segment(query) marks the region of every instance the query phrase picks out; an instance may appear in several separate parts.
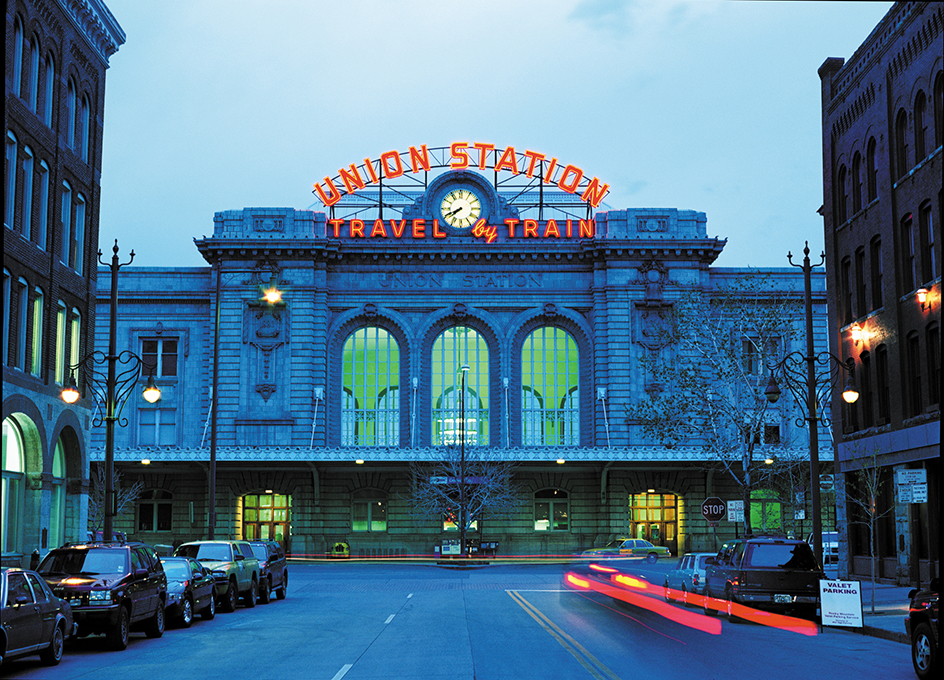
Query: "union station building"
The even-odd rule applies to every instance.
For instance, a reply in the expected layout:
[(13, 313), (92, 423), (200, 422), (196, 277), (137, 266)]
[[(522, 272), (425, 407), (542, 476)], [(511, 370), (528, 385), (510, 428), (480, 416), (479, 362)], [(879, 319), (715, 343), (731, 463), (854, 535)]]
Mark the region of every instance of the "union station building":
[[(417, 519), (409, 508), (410, 463), (441, 460), (447, 447), (461, 441), (469, 455), (516, 463), (514, 481), (525, 495), (516, 515), (478, 521), (468, 537), (502, 555), (565, 554), (621, 536), (645, 538), (678, 552), (708, 549), (736, 532), (736, 523), (721, 521), (713, 532), (699, 511), (705, 497), (740, 498), (741, 490), (700, 446), (665, 447), (645, 437), (628, 410), (652, 388), (638, 360), (661, 351), (661, 330), (674, 301), (686, 291), (714, 292), (749, 270), (712, 267), (726, 240), (708, 236), (705, 213), (671, 208), (611, 210), (603, 202), (607, 186), (579, 169), (539, 154), (476, 144), (389, 152), (315, 184), (316, 209), (250, 208), (217, 212), (209, 235), (194, 240), (208, 267), (123, 267), (118, 278), (117, 345), (141, 355), (163, 393), (159, 403), (129, 400), (122, 414), (128, 426), (117, 428), (114, 457), (122, 489), (140, 481), (144, 487), (133, 509), (117, 516), (114, 528), (152, 544), (173, 544), (208, 536), (210, 487), (215, 485), (216, 537), (277, 538), (296, 556), (321, 555), (344, 540), (355, 556), (430, 555), (457, 532), (449, 518)], [(769, 410), (770, 439), (808, 446), (805, 432), (785, 405)], [(772, 291), (803, 295), (802, 272), (789, 267), (766, 270)], [(100, 272), (95, 346), (108, 347), (109, 277)], [(821, 270), (812, 276), (816, 345), (825, 348), (825, 282)], [(91, 479), (104, 459), (104, 429), (87, 431)], [(828, 466), (833, 456), (828, 442), (819, 453)], [(281, 298), (272, 303), (263, 296), (275, 289)]]

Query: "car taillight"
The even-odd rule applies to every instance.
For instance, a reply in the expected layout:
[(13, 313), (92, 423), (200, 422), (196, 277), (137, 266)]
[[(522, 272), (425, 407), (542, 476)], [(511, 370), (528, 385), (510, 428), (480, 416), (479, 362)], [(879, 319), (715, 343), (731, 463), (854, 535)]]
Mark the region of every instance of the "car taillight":
[(697, 586), (699, 582), (699, 574), (697, 573), (696, 572), (693, 576), (693, 585)]

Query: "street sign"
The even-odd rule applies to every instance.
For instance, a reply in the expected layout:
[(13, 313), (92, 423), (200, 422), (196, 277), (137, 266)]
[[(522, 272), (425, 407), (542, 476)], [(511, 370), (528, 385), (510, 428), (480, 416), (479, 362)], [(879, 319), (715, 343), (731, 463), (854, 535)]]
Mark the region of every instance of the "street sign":
[(859, 581), (820, 580), (819, 584), (821, 607), (821, 621), (823, 625), (861, 628), (863, 624), (860, 583)]
[(727, 521), (732, 522), (744, 522), (744, 505), (743, 500), (727, 501)]
[(821, 474), (819, 479), (819, 483), (821, 492), (828, 492), (833, 491), (834, 487), (834, 478), (832, 474)]
[(896, 471), (896, 480), (899, 485), (927, 483), (927, 473), (926, 469), (904, 469)]
[(717, 497), (708, 497), (702, 504), (701, 509), (703, 517), (709, 522), (717, 522), (725, 517), (726, 509), (725, 501)]
[[(432, 476), (429, 483), (438, 485), (455, 484), (460, 484), (462, 477)], [(481, 476), (465, 476), (465, 484), (479, 484), (486, 483), (486, 478)]]

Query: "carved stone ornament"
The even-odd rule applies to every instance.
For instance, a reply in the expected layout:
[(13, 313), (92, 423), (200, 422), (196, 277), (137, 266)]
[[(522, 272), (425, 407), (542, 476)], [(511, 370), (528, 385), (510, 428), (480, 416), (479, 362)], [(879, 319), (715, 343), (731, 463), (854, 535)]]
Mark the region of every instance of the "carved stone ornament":
[(243, 285), (257, 285), (271, 287), (276, 287), (290, 282), (282, 279), (282, 269), (277, 263), (267, 260), (260, 260), (256, 264), (250, 274), (249, 278), (243, 281)]
[(363, 312), (364, 316), (369, 319), (373, 319), (377, 317), (378, 313), (378, 308), (376, 304), (372, 303), (368, 303), (364, 305)]
[(658, 350), (670, 344), (671, 338), (670, 306), (664, 305), (658, 306), (637, 306), (635, 323), (636, 331), (635, 342), (650, 350)]
[(558, 315), (558, 309), (555, 303), (549, 302), (544, 305), (543, 310), (543, 315), (547, 317), (552, 318)]
[(641, 217), (637, 219), (637, 232), (663, 232), (667, 231), (668, 225), (668, 218), (660, 216), (661, 217)]
[(463, 303), (456, 303), (453, 308), (452, 312), (452, 316), (460, 320), (466, 318), (468, 314), (468, 310), (467, 306)]
[(263, 398), (266, 402), (270, 397), (276, 390), (275, 384), (269, 383), (262, 383), (256, 385), (256, 390)]

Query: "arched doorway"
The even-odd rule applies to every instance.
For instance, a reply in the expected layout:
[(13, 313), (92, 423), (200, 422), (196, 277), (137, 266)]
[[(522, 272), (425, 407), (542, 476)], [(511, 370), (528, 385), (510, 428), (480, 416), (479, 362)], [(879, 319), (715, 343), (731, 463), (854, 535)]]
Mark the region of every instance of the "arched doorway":
[(654, 544), (668, 547), (674, 554), (678, 554), (677, 510), (678, 496), (667, 493), (645, 492), (629, 496), (630, 530), (633, 538), (648, 540)]
[(242, 527), (242, 532), (244, 540), (275, 540), (280, 542), (286, 551), (290, 551), (291, 519), (291, 508), (292, 500), (290, 495), (280, 494), (266, 491), (262, 493), (244, 495), (241, 499)]

